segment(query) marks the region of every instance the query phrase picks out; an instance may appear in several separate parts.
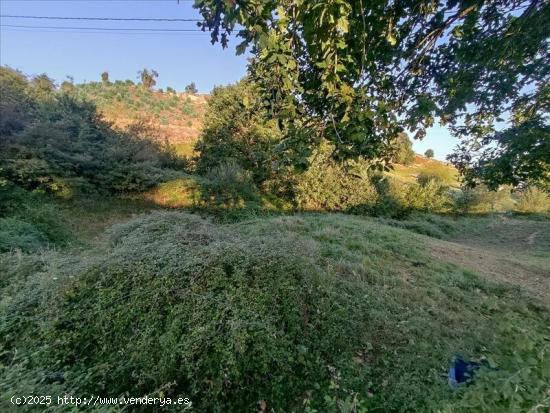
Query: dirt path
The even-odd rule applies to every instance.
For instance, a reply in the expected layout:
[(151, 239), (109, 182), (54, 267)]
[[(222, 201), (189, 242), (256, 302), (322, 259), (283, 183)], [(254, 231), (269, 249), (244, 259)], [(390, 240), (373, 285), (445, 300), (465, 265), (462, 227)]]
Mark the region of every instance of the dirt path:
[(492, 223), (485, 228), (478, 228), (470, 233), (466, 232), (448, 241), (434, 240), (429, 242), (429, 251), (431, 255), (440, 260), (450, 262), (495, 281), (506, 283), (519, 288), (522, 293), (535, 299), (550, 308), (550, 252), (549, 243), (550, 223), (546, 221), (541, 222), (526, 220), (503, 219)]

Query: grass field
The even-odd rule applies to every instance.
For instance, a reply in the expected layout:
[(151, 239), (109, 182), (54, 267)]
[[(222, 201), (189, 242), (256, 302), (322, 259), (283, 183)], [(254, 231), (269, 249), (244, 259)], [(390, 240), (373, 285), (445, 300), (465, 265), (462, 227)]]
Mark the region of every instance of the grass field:
[[(109, 199), (57, 203), (54, 207), (58, 225), (63, 227), (70, 242), (48, 245), (27, 253), (17, 250), (0, 254), (1, 289), (0, 308), (2, 357), (0, 364), (0, 389), (58, 394), (65, 392), (132, 393), (185, 393), (200, 411), (252, 411), (263, 402), (276, 411), (383, 411), (510, 412), (547, 410), (549, 322), (550, 221), (544, 218), (495, 216), (458, 218), (419, 214), (400, 220), (316, 213), (264, 216), (226, 223), (181, 211), (166, 212), (159, 204), (176, 207), (153, 197), (147, 200)], [(445, 373), (454, 355), (489, 360), (496, 370), (483, 373), (475, 385), (456, 391), (449, 390)], [(43, 378), (55, 373), (64, 377), (63, 382), (51, 382)], [(85, 358), (72, 358), (71, 354), (86, 354)], [(255, 382), (252, 392), (247, 380)], [(348, 404), (357, 410), (344, 410)]]

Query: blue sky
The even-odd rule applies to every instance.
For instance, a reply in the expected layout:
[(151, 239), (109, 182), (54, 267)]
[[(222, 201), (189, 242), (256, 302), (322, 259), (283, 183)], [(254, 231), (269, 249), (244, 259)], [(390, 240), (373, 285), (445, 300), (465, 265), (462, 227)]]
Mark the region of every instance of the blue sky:
[[(30, 75), (46, 73), (58, 82), (63, 81), (67, 75), (73, 76), (76, 82), (99, 80), (101, 72), (107, 70), (112, 80), (121, 79), (137, 80), (137, 71), (145, 67), (159, 71), (158, 87), (170, 86), (180, 91), (193, 80), (201, 93), (208, 93), (214, 86), (236, 82), (246, 73), (246, 56), (235, 56), (234, 42), (224, 51), (219, 44), (211, 45), (208, 34), (199, 32), (147, 33), (137, 31), (113, 32), (72, 29), (35, 29), (5, 26), (9, 25), (143, 29), (197, 29), (195, 22), (139, 22), (50, 20), (1, 18), (0, 63), (21, 70)], [(0, 0), (1, 15), (19, 15), (77, 17), (167, 18), (199, 18), (198, 14), (192, 7), (193, 1), (186, 0), (150, 0)], [(433, 127), (423, 141), (414, 141), (414, 149), (421, 154), (428, 148), (433, 149), (437, 158), (443, 160), (456, 144), (456, 140), (443, 127)]]

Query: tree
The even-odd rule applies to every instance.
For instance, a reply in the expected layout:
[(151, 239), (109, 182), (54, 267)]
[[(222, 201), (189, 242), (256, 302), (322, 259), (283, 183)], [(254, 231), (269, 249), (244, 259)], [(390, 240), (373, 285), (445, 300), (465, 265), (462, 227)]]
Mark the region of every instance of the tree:
[(27, 78), (23, 73), (5, 66), (0, 66), (0, 135), (7, 136), (22, 130), (29, 121), (36, 105), (29, 92), (29, 86)]
[(109, 84), (109, 73), (106, 71), (105, 71), (101, 73), (101, 79), (103, 84)]
[(234, 163), (243, 169), (252, 173), (253, 182), (260, 184), (272, 175), (275, 162), (275, 146), (280, 142), (282, 134), (276, 122), (268, 118), (266, 109), (262, 106), (259, 92), (256, 85), (245, 79), (236, 84), (222, 87), (215, 87), (210, 97), (209, 103), (204, 119), (201, 135), (197, 143), (196, 148), (200, 155), (197, 162), (197, 171), (201, 174), (206, 174), (214, 168), (230, 163)]
[(192, 94), (197, 94), (198, 92), (198, 90), (194, 82), (192, 82), (186, 86), (185, 87), (185, 93)]
[(149, 90), (153, 88), (156, 84), (156, 79), (157, 79), (159, 75), (157, 71), (144, 68), (144, 69), (138, 72), (139, 77), (141, 80), (143, 87)]
[(53, 98), (56, 87), (54, 81), (45, 74), (40, 74), (32, 78), (30, 85), (29, 93), (37, 102), (42, 103), (50, 102)]
[(430, 159), (434, 157), (434, 151), (431, 149), (427, 149), (425, 152), (425, 156)]
[[(323, 134), (336, 146), (334, 156), (344, 158), (362, 156), (386, 163), (392, 140), (406, 128), (412, 130), (415, 138), (421, 138), (436, 119), (449, 126), (455, 135), (463, 139), (464, 156), (451, 159), (472, 179), (500, 181), (524, 179), (549, 175), (545, 152), (548, 133), (550, 71), (548, 64), (550, 57), (550, 2), (538, 0), (469, 1), (445, 0), (412, 0), (367, 2), (363, 0), (306, 1), (292, 0), (269, 1), (243, 0), (238, 1), (202, 0), (194, 3), (204, 18), (201, 27), (211, 30), (212, 41), (227, 46), (229, 35), (235, 31), (242, 41), (236, 51), (242, 54), (250, 45), (255, 56), (250, 66), (250, 73), (259, 83), (271, 116), (281, 123), (291, 123), (298, 117), (306, 117), (324, 126)], [(522, 162), (527, 154), (520, 150), (523, 145), (509, 142), (522, 142), (527, 139), (531, 142), (528, 162)], [(496, 126), (510, 112), (511, 121), (505, 130), (497, 133)], [(518, 158), (518, 166), (508, 173), (505, 159)], [(504, 142), (500, 151), (485, 151)], [(289, 142), (298, 143), (296, 137), (288, 136)], [(319, 141), (311, 139), (306, 145)]]
[(412, 163), (415, 157), (415, 153), (412, 147), (412, 143), (408, 137), (406, 133), (402, 132), (396, 137), (394, 144), (394, 154), (392, 158), (392, 162), (404, 165), (408, 165)]
[(175, 89), (169, 86), (167, 86), (166, 91), (167, 93), (171, 94), (175, 94), (177, 93)]

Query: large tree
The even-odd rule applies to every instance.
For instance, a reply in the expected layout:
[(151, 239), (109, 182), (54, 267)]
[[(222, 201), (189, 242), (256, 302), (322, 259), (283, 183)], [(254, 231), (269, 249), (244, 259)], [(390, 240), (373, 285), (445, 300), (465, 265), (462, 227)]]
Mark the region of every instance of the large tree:
[[(336, 145), (334, 156), (342, 158), (361, 156), (384, 161), (392, 140), (405, 128), (421, 139), (436, 119), (449, 126), (463, 142), (462, 149), (453, 160), (474, 183), (477, 178), (516, 183), (526, 179), (548, 180), (549, 165), (544, 150), (548, 145), (550, 33), (550, 2), (541, 0), (439, 0), (373, 0), (197, 0), (195, 5), (204, 17), (202, 27), (211, 31), (212, 41), (227, 46), (230, 33), (242, 38), (236, 49), (241, 54), (249, 47), (255, 56), (250, 66), (250, 73), (260, 83), (272, 115), (284, 123), (305, 115), (324, 127), (323, 134)], [(512, 160), (506, 173), (486, 172), (499, 167), (502, 157)], [(530, 160), (523, 162), (527, 148)]]

